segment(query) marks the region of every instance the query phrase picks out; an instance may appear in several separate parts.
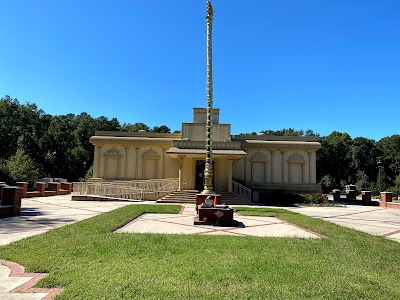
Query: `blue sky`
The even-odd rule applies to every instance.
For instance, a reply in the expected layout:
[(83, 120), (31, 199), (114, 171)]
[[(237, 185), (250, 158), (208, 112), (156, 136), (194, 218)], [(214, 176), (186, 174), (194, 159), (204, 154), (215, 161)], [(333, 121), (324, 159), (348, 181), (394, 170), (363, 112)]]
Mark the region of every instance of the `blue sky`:
[[(348, 133), (353, 137), (362, 136), (377, 140), (400, 132), (400, 1), (394, 0), (306, 0), (302, 1), (294, 0), (214, 0), (214, 107), (221, 108), (220, 123), (232, 123), (232, 134), (283, 128), (311, 129), (325, 136), (335, 130)], [(93, 0), (0, 0), (1, 19), (0, 24), (0, 96), (9, 95), (23, 103), (32, 102), (51, 115), (86, 112), (95, 117), (103, 115), (109, 118), (116, 117), (122, 123), (142, 122), (151, 127), (165, 125), (174, 130), (180, 129), (182, 122), (192, 122), (192, 107), (206, 107), (205, 76), (205, 0), (121, 0), (115, 1)]]

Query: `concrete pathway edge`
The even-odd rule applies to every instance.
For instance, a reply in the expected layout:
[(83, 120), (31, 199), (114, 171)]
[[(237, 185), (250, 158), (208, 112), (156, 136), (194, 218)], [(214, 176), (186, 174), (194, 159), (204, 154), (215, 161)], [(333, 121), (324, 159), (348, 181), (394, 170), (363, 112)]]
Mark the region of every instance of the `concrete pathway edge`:
[(31, 279), (19, 286), (13, 289), (10, 293), (45, 293), (48, 295), (41, 299), (44, 300), (48, 300), (52, 299), (63, 291), (63, 289), (55, 288), (34, 288), (33, 286), (39, 281), (49, 275), (46, 273), (25, 273), (24, 267), (14, 262), (3, 260), (0, 259), (0, 265), (3, 265), (7, 267), (11, 270), (9, 277), (31, 277)]

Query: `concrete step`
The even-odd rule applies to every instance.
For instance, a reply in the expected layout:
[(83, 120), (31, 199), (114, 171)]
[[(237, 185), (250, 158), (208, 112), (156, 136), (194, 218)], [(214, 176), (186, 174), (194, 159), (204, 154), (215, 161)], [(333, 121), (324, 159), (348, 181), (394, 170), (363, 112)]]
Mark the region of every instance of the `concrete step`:
[(229, 205), (253, 205), (254, 203), (247, 199), (242, 197), (239, 195), (233, 192), (221, 192), (221, 202), (226, 204)]
[[(196, 195), (200, 192), (196, 190), (186, 190), (182, 191), (177, 191), (156, 201), (159, 203), (187, 203), (196, 204)], [(229, 205), (250, 205), (254, 204), (250, 200), (243, 198), (239, 195), (235, 193), (231, 192), (221, 192), (221, 199), (222, 203)]]
[(185, 190), (183, 191), (177, 191), (158, 200), (157, 199), (157, 203), (190, 203), (195, 204), (196, 202), (196, 195), (200, 192), (196, 190)]

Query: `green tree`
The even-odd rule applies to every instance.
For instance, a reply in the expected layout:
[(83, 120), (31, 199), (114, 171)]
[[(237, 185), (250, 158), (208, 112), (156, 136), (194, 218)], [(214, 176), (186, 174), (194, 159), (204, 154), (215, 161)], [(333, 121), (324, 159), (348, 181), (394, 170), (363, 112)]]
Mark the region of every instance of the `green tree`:
[(0, 139), (2, 142), (0, 149), (0, 156), (7, 159), (15, 153), (15, 149), (22, 148), (29, 154), (32, 159), (36, 160), (40, 160), (39, 138), (46, 132), (48, 125), (48, 115), (45, 114), (44, 111), (37, 108), (36, 104), (27, 103), (23, 105), (16, 99), (12, 99), (10, 96), (6, 96), (0, 100)]
[(121, 131), (126, 132), (138, 132), (141, 130), (143, 130), (147, 132), (151, 130), (150, 129), (146, 124), (142, 123), (136, 123), (132, 124), (128, 123), (124, 123), (121, 127)]
[(322, 148), (317, 153), (317, 177), (320, 181), (325, 175), (330, 175), (332, 187), (340, 188), (345, 182), (350, 183), (355, 180), (355, 175), (356, 173), (353, 166), (352, 153), (351, 149), (352, 145), (352, 138), (346, 133), (342, 133), (335, 131), (330, 134), (331, 135), (319, 138)]
[(152, 132), (163, 133), (171, 133), (171, 132), (170, 128), (164, 125), (163, 125), (159, 127), (158, 126), (154, 126), (152, 130), (151, 130)]
[(368, 185), (370, 180), (376, 180), (378, 173), (377, 162), (377, 158), (382, 155), (380, 150), (378, 149), (374, 140), (369, 139), (361, 137), (357, 137), (352, 142), (351, 149), (353, 168), (356, 174), (358, 173), (357, 181), (362, 181), (364, 185)]
[(266, 134), (264, 135), (275, 136), (300, 136), (300, 137), (304, 135), (304, 131), (302, 130), (296, 130), (292, 128), (287, 128), (289, 129), (284, 129), (273, 131), (275, 130), (265, 130), (260, 132)]
[(14, 182), (21, 181), (32, 183), (38, 173), (32, 159), (27, 155), (23, 149), (18, 149), (15, 154), (9, 160), (7, 164), (7, 168), (9, 172), (10, 177)]
[[(400, 135), (391, 135), (393, 136), (383, 138), (377, 142), (377, 147), (381, 152), (381, 179), (382, 183), (386, 186), (393, 186), (396, 176), (399, 175), (400, 169)], [(382, 176), (383, 172), (384, 176)]]
[(11, 181), (10, 175), (9, 174), (8, 165), (8, 161), (6, 159), (2, 158), (0, 158), (0, 181), (3, 182), (7, 182)]

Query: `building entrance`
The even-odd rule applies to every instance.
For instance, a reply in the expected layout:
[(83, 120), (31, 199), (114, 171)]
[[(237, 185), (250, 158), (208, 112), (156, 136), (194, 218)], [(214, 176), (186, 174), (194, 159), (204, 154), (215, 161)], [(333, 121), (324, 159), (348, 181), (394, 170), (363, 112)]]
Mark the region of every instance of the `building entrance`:
[[(199, 191), (203, 191), (204, 189), (204, 178), (205, 164), (205, 160), (196, 160), (196, 164), (195, 171), (196, 171), (195, 178), (195, 189)], [(212, 165), (214, 171), (214, 162), (212, 162)], [(214, 176), (212, 182), (214, 186)]]

